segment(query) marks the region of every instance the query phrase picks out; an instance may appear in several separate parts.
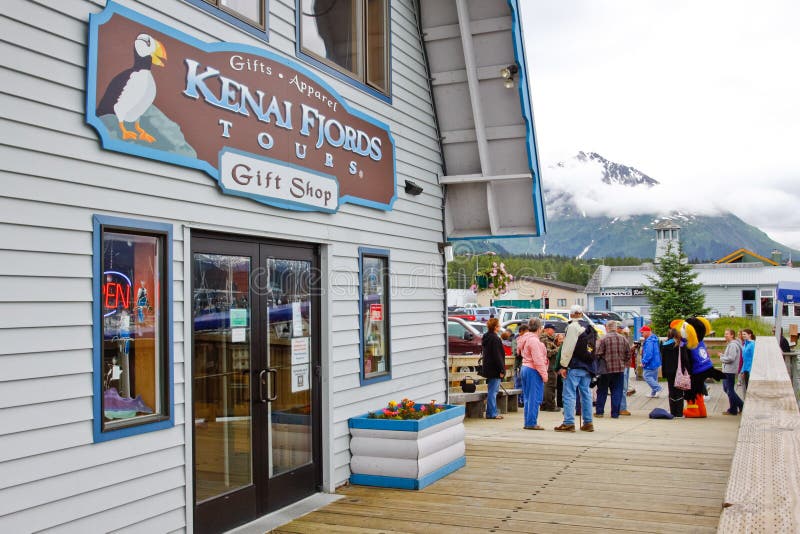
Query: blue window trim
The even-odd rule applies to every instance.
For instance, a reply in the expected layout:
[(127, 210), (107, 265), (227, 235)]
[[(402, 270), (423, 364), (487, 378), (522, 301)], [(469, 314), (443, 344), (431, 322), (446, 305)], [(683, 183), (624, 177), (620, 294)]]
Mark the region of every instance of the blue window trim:
[[(391, 307), (390, 298), (391, 293), (389, 285), (390, 279), (389, 275), (390, 271), (390, 255), (388, 249), (378, 249), (363, 247), (359, 247), (359, 323), (359, 358), (360, 362), (359, 369), (360, 386), (391, 380), (392, 376), (391, 351), (391, 335), (390, 312)], [(364, 368), (364, 351), (365, 347), (364, 316), (363, 260), (364, 256), (385, 258), (386, 262), (386, 277), (381, 282), (385, 284), (384, 291), (386, 298), (386, 308), (384, 311), (384, 319), (386, 323), (387, 345), (386, 356), (387, 372), (379, 376), (372, 378), (365, 377)]]
[[(93, 434), (94, 442), (101, 442), (174, 427), (174, 386), (173, 325), (172, 308), (173, 304), (172, 235), (173, 226), (169, 224), (100, 215), (93, 215), (93, 281), (92, 285), (93, 305), (93, 417)], [(162, 285), (166, 292), (165, 318), (167, 322), (166, 341), (168, 363), (164, 379), (168, 385), (167, 397), (163, 402), (168, 411), (169, 418), (107, 431), (102, 431), (102, 379), (104, 374), (102, 366), (103, 346), (103, 323), (101, 319), (101, 285), (103, 278), (102, 230), (114, 230), (135, 231), (140, 230), (146, 233), (154, 233), (163, 235), (166, 260), (166, 268)]]
[(262, 29), (247, 22), (204, 0), (184, 0), (188, 3), (238, 28), (243, 30), (257, 38), (269, 43), (269, 0), (264, 0), (264, 18), (265, 28)]
[(392, 48), (392, 31), (391, 0), (387, 0), (388, 64), (386, 65), (387, 71), (387, 93), (382, 92), (329, 65), (313, 56), (302, 51), (301, 34), (301, 24), (302, 0), (295, 0), (296, 57), (320, 71), (336, 78), (390, 105), (393, 101), (392, 94), (392, 65), (393, 61)]

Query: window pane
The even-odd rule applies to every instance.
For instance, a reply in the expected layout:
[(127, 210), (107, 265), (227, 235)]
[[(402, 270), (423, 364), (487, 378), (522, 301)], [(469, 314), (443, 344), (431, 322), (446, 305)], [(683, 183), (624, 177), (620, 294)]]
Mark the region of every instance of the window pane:
[(762, 297), (760, 300), (761, 316), (773, 316), (774, 314), (773, 301), (773, 297)]
[(251, 484), (253, 479), (252, 466), (251, 359), (251, 320), (250, 287), (251, 261), (249, 257), (199, 253), (194, 255), (192, 304), (193, 332), (193, 378), (192, 382), (194, 427), (195, 487), (196, 501), (200, 502)]
[(163, 237), (111, 232), (103, 232), (103, 274), (101, 291), (103, 320), (103, 394), (102, 405), (104, 430), (124, 426), (153, 414), (168, 415), (163, 396), (165, 371), (164, 364), (165, 353), (162, 314), (162, 266), (164, 250)]
[(359, 59), (360, 39), (361, 32), (359, 10), (360, 0), (303, 0), (301, 18), (301, 45), (303, 49), (331, 62), (356, 75), (357, 78), (362, 79), (362, 70)]
[(259, 26), (264, 26), (263, 13), (264, 13), (263, 4), (264, 0), (221, 0), (219, 5), (236, 14), (249, 19), (258, 23)]
[(389, 372), (388, 351), (388, 335), (387, 284), (387, 258), (363, 256), (362, 289), (363, 308), (362, 309), (364, 346), (363, 365), (363, 373), (365, 378), (371, 378)]
[(388, 43), (387, 34), (387, 0), (367, 0), (367, 45), (366, 49), (367, 67), (367, 82), (385, 92), (388, 88), (387, 69), (387, 52), (386, 48)]

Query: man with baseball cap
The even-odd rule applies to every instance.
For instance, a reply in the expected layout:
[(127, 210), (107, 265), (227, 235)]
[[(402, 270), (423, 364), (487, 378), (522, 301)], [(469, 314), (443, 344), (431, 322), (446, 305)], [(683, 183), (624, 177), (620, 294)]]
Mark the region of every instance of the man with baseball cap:
[(652, 398), (658, 397), (660, 392), (663, 388), (658, 382), (658, 373), (661, 366), (660, 343), (657, 335), (653, 335), (651, 328), (646, 325), (639, 330), (643, 337), (642, 356), (643, 378), (651, 388), (651, 392), (648, 396)]

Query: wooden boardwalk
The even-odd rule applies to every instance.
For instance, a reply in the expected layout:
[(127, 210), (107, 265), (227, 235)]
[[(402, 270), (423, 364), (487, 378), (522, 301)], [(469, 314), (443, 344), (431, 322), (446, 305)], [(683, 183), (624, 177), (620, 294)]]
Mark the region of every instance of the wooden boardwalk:
[(541, 413), (540, 422), (547, 432), (522, 430), (522, 412), (506, 414), (504, 421), (467, 420), (467, 466), (419, 492), (345, 485), (337, 491), (345, 498), (272, 531), (277, 533), (398, 532), (426, 533), (531, 532), (716, 532), (739, 425), (739, 418), (720, 415), (728, 405), (720, 384), (714, 385), (706, 419), (648, 420), (647, 415), (654, 406), (666, 407), (666, 399), (649, 399), (640, 393), (647, 387), (639, 381), (639, 394), (628, 398), (631, 417), (595, 419), (596, 432), (556, 433), (551, 429), (561, 422), (561, 413)]

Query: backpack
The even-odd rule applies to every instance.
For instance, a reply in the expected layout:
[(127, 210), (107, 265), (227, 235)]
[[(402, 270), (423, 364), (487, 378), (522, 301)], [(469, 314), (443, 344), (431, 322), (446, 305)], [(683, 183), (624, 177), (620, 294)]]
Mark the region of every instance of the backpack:
[(591, 365), (597, 358), (596, 353), (597, 333), (591, 325), (587, 325), (584, 330), (579, 336), (576, 343), (572, 357)]

